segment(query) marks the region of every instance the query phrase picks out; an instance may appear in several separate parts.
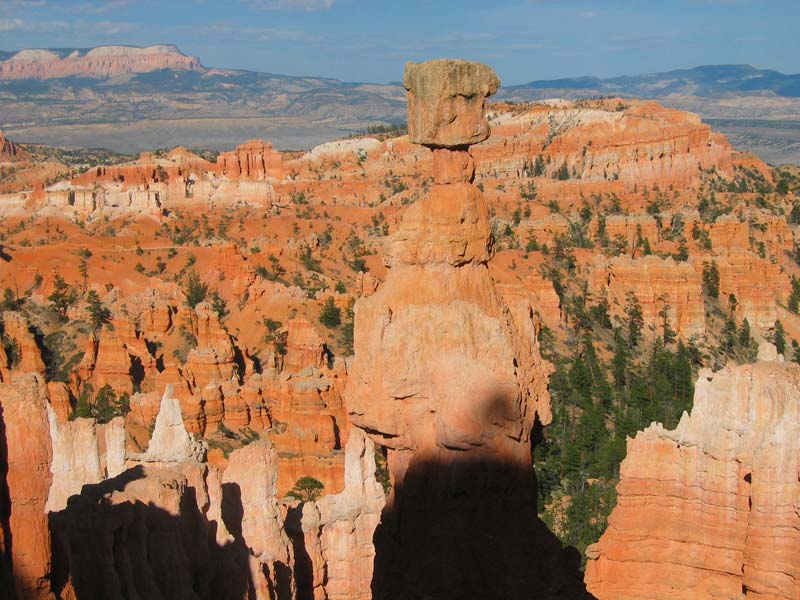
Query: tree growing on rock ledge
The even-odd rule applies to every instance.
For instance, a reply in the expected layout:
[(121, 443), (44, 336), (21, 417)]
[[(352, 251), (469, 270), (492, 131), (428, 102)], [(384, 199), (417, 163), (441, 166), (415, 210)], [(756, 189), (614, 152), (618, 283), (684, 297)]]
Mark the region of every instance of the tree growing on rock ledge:
[(289, 491), (287, 495), (304, 503), (310, 502), (314, 502), (319, 499), (324, 488), (324, 484), (315, 478), (308, 476), (304, 476), (297, 480), (293, 489)]

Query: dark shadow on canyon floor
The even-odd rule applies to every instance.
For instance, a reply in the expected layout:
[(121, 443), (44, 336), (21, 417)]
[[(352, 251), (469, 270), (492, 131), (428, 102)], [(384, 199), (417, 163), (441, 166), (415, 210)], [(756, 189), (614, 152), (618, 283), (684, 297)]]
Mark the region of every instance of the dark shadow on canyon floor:
[[(225, 484), (222, 490), (223, 520), (234, 541), (217, 544), (217, 522), (209, 519), (198, 507), (197, 491), (191, 485), (179, 492), (168, 488), (173, 482), (167, 478), (162, 499), (158, 498), (160, 506), (135, 500), (112, 503), (107, 495), (115, 491), (127, 493), (126, 488), (130, 483), (147, 475), (142, 467), (135, 467), (114, 478), (95, 485), (85, 485), (80, 495), (73, 496), (64, 510), (49, 515), (53, 544), (53, 588), (59, 598), (72, 586), (78, 599), (145, 599), (156, 598), (203, 600), (256, 598), (256, 588), (248, 566), (249, 551), (242, 537), (242, 504), (238, 484)], [(289, 572), (287, 566), (284, 573), (275, 573), (280, 589), (270, 590), (279, 600), (288, 599)], [(163, 482), (154, 480), (156, 498)]]

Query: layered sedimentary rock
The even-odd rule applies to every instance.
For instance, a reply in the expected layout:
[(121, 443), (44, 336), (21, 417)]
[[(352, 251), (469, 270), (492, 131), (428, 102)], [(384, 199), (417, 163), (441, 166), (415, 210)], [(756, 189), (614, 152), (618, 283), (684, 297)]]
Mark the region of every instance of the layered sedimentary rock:
[(168, 384), (162, 397), (153, 432), (146, 452), (135, 458), (144, 462), (183, 462), (202, 455), (203, 451), (187, 431), (184, 425), (180, 403), (174, 394), (173, 386)]
[[(550, 577), (561, 548), (536, 518), (529, 435), (536, 419), (545, 425), (551, 420), (547, 382), (550, 367), (539, 356), (534, 311), (524, 290), (506, 302), (495, 288), (486, 263), (492, 258), (492, 238), (487, 205), (480, 191), (469, 183), (435, 184), (428, 196), (409, 207), (385, 248), (385, 261), (390, 269), (384, 285), (373, 295), (356, 301), (355, 353), (346, 400), (352, 421), (387, 451), (393, 489), (375, 537), (376, 555), (372, 589), (375, 598), (494, 597), (514, 598), (546, 596), (560, 587), (579, 598), (570, 576)], [(405, 82), (409, 88), (411, 135), (429, 145), (466, 153), (465, 147), (489, 135), (482, 110), (484, 97), (496, 87), (496, 76), (486, 67), (465, 68), (462, 62), (439, 61), (408, 67)], [(468, 158), (445, 157), (449, 163), (469, 164)], [(482, 80), (460, 81), (462, 77), (478, 77)], [(452, 168), (442, 170), (451, 181)]]
[(345, 464), (345, 489), (339, 494), (324, 496), (319, 502), (303, 504), (300, 528), (293, 531), (298, 591), (302, 597), (332, 600), (370, 600), (375, 550), (373, 538), (385, 500), (384, 490), (376, 479), (375, 450), (374, 445), (361, 430), (354, 429), (347, 444)]
[(65, 55), (47, 49), (29, 49), (21, 50), (5, 61), (0, 61), (0, 79), (42, 79), (59, 78), (79, 75), (84, 77), (105, 78), (130, 73), (142, 73), (161, 69), (184, 70), (203, 70), (197, 58), (184, 55), (173, 45), (155, 45), (142, 48), (127, 46), (100, 46), (85, 52), (76, 49)]
[(272, 183), (284, 177), (281, 154), (267, 141), (253, 140), (221, 154), (215, 164), (179, 146), (165, 155), (158, 156), (144, 151), (136, 161), (115, 165), (101, 165), (68, 179), (59, 181), (45, 188), (43, 198), (30, 197), (34, 206), (49, 214), (69, 215), (72, 219), (101, 214), (108, 216), (133, 213), (163, 216), (166, 210), (200, 204), (213, 207), (219, 204), (226, 206), (250, 205), (269, 209), (275, 196)]
[(14, 341), (18, 356), (13, 366), (14, 370), (21, 373), (35, 372), (44, 374), (45, 366), (40, 350), (24, 316), (18, 312), (6, 311), (3, 315), (3, 329), (6, 336)]
[(96, 391), (107, 385), (111, 387), (118, 395), (124, 393), (131, 394), (133, 390), (133, 380), (131, 376), (131, 359), (126, 347), (118, 334), (103, 328), (98, 336), (90, 340), (89, 346), (82, 362), (81, 367), (84, 371), (84, 379), (90, 382)]
[(6, 137), (2, 130), (0, 130), (0, 157), (3, 161), (10, 160), (15, 160), (27, 157), (27, 153), (17, 145)]
[(728, 251), (739, 251), (751, 249), (754, 244), (763, 243), (770, 255), (780, 258), (784, 251), (792, 251), (794, 244), (794, 235), (784, 216), (759, 214), (743, 214), (737, 218), (732, 215), (725, 215), (718, 218), (709, 228), (708, 233), (714, 249)]
[(589, 547), (586, 580), (589, 590), (599, 599), (779, 599), (800, 598), (800, 511), (800, 461), (800, 365), (782, 362), (772, 345), (762, 344), (756, 364), (727, 367), (716, 373), (701, 371), (696, 388), (692, 413), (684, 415), (676, 429), (668, 432), (657, 422), (628, 441), (627, 457), (622, 464), (618, 502), (609, 519), (609, 526), (597, 544)]
[(283, 179), (282, 159), (279, 152), (273, 148), (272, 143), (268, 141), (266, 143), (260, 140), (250, 140), (244, 144), (237, 146), (234, 151), (220, 153), (217, 159), (217, 164), (221, 170), (222, 174), (232, 178), (241, 178), (255, 180), (263, 180), (269, 177), (277, 179)]
[(718, 257), (716, 261), (720, 277), (719, 291), (725, 305), (732, 301), (731, 294), (735, 298), (737, 319), (748, 319), (750, 324), (763, 328), (769, 328), (773, 326), (777, 317), (777, 304), (787, 302), (791, 289), (790, 278), (780, 265), (747, 252), (737, 251)]
[(284, 529), (283, 517), (277, 499), (278, 458), (273, 445), (269, 442), (259, 441), (234, 451), (222, 478), (223, 499), (222, 516), (241, 514), (241, 519), (228, 520), (231, 533), (249, 550), (247, 557), (256, 598), (289, 598), (293, 596), (294, 584), (290, 569), (294, 561), (291, 543)]
[(92, 598), (183, 598), (188, 599), (245, 598), (252, 587), (244, 547), (229, 534), (221, 517), (222, 490), (219, 474), (215, 469), (198, 463), (182, 463), (162, 466), (135, 467), (112, 479), (84, 487), (81, 494), (72, 498), (65, 509), (51, 515), (56, 565), (54, 569), (53, 588), (59, 597)]
[(286, 332), (286, 352), (283, 358), (283, 370), (290, 372), (299, 372), (303, 369), (309, 367), (319, 368), (326, 365), (328, 353), (323, 340), (310, 320), (303, 318), (292, 319), (287, 325)]
[(50, 469), (53, 475), (46, 508), (47, 512), (61, 510), (66, 506), (69, 497), (80, 492), (83, 485), (99, 483), (105, 478), (100, 462), (100, 457), (95, 420), (80, 418), (60, 424), (54, 410), (49, 408), (48, 413), (53, 454)]
[(481, 142), (489, 137), (489, 125), (484, 115), (485, 99), (496, 92), (500, 83), (498, 77), (490, 67), (482, 64), (461, 60), (440, 59), (421, 64), (407, 63), (402, 82), (408, 93), (408, 114), (409, 138), (414, 143), (434, 147), (453, 148), (464, 147)]
[(0, 498), (9, 504), (0, 508), (0, 528), (4, 534), (3, 553), (11, 566), (14, 581), (2, 583), (5, 590), (14, 589), (18, 598), (51, 599), (49, 580), (51, 569), (51, 543), (46, 508), (52, 477), (50, 470), (52, 455), (47, 410), (47, 388), (42, 376), (34, 373), (16, 375), (11, 383), (0, 383), (0, 458), (4, 464), (0, 464), (0, 473), (5, 472), (5, 479)]
[(193, 387), (201, 390), (211, 382), (218, 384), (238, 379), (238, 370), (235, 360), (235, 350), (230, 334), (221, 326), (218, 315), (210, 304), (204, 302), (197, 305), (194, 311), (195, 315), (194, 324), (197, 342), (197, 346), (191, 350), (188, 356), (185, 370)]
[(644, 323), (653, 330), (656, 338), (663, 333), (664, 315), (670, 328), (685, 339), (701, 336), (705, 333), (705, 310), (702, 293), (701, 275), (693, 264), (673, 261), (672, 257), (665, 259), (655, 256), (647, 256), (640, 258), (619, 257), (608, 260), (598, 257), (593, 265), (589, 280), (595, 302), (605, 297), (609, 303), (611, 316), (623, 319), (627, 295), (632, 292), (641, 306)]
[(474, 148), (478, 172), (485, 175), (521, 175), (532, 172), (537, 159), (541, 156), (542, 174), (553, 176), (558, 169), (565, 168), (569, 178), (597, 182), (620, 181), (629, 185), (692, 186), (699, 184), (703, 169), (716, 168), (719, 173), (733, 176), (735, 164), (743, 163), (770, 178), (769, 169), (759, 160), (734, 153), (723, 135), (715, 132), (696, 115), (663, 107), (653, 102), (610, 99), (575, 103), (555, 101), (549, 107), (543, 104), (527, 111), (504, 110), (496, 112), (492, 121), (493, 136), (490, 141)]

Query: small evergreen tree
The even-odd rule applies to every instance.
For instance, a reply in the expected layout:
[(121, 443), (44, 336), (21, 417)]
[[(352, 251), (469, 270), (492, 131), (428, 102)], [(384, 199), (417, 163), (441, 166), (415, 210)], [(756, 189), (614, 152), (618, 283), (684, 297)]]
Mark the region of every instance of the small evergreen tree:
[(631, 349), (637, 346), (642, 336), (642, 330), (644, 325), (642, 309), (634, 293), (629, 291), (626, 297), (626, 302), (625, 313), (627, 320), (627, 326), (628, 344)]
[(731, 293), (730, 292), (728, 300), (728, 306), (729, 312), (732, 316), (736, 311), (738, 305), (738, 301), (736, 298), (735, 294)]
[(217, 290), (214, 290), (211, 294), (211, 301), (212, 307), (219, 317), (221, 319), (226, 316), (229, 312), (225, 299), (221, 297)]
[(111, 315), (110, 311), (103, 304), (95, 290), (90, 290), (86, 295), (87, 310), (90, 320), (95, 331), (100, 329), (110, 321)]
[(742, 322), (738, 334), (738, 340), (740, 345), (745, 349), (749, 347), (752, 341), (751, 333), (749, 323), (745, 317)]
[(703, 286), (707, 294), (712, 298), (717, 299), (719, 295), (719, 285), (720, 281), (719, 272), (715, 261), (711, 263), (704, 263), (702, 278)]
[(11, 288), (6, 287), (3, 294), (2, 309), (8, 311), (14, 311), (19, 308), (20, 302)]
[(785, 330), (780, 320), (776, 320), (774, 328), (773, 341), (778, 353), (785, 354), (786, 349), (786, 345)]
[(66, 318), (67, 311), (77, 301), (78, 297), (77, 291), (69, 285), (66, 282), (60, 274), (56, 273), (54, 277), (53, 286), (53, 291), (48, 297), (52, 307), (62, 318)]
[(724, 348), (729, 351), (733, 350), (736, 344), (737, 338), (737, 329), (735, 321), (730, 315), (726, 320), (723, 329), (723, 340)]
[(787, 307), (790, 312), (797, 314), (800, 310), (800, 280), (793, 276), (791, 281), (792, 289), (788, 301)]
[(184, 289), (184, 293), (186, 297), (186, 303), (190, 308), (194, 308), (200, 303), (206, 300), (209, 292), (209, 285), (202, 283), (200, 277), (196, 271), (192, 270), (188, 273)]
[(341, 323), (341, 309), (336, 306), (332, 297), (328, 297), (319, 316), (320, 323), (329, 328), (337, 328)]
[(303, 502), (314, 502), (319, 499), (324, 488), (324, 484), (313, 477), (306, 476), (298, 479), (293, 488), (288, 492), (288, 496)]

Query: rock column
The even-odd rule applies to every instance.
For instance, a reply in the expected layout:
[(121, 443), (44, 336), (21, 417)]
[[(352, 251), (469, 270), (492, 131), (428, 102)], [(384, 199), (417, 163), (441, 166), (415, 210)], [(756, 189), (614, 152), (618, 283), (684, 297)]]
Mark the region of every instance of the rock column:
[(578, 578), (556, 575), (554, 565), (562, 558), (559, 544), (536, 517), (535, 484), (531, 461), (530, 434), (536, 420), (545, 425), (551, 420), (547, 382), (551, 366), (541, 359), (536, 336), (538, 324), (528, 294), (522, 289), (505, 297), (496, 289), (487, 266), (494, 252), (487, 204), (479, 189), (471, 184), (475, 171), (468, 147), (489, 137), (489, 126), (484, 114), (485, 99), (497, 90), (500, 81), (490, 67), (457, 59), (407, 65), (403, 83), (408, 91), (410, 139), (433, 150), (435, 182), (428, 196), (407, 209), (398, 230), (389, 238), (383, 254), (389, 270), (385, 284), (372, 296), (358, 300), (355, 307), (355, 353), (346, 398), (352, 421), (386, 451), (393, 488), (375, 535), (376, 558), (372, 586), (373, 598), (543, 598), (557, 589), (570, 589), (570, 597), (579, 598), (580, 588), (569, 588)]

